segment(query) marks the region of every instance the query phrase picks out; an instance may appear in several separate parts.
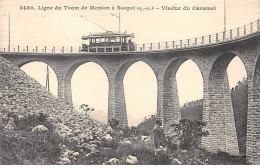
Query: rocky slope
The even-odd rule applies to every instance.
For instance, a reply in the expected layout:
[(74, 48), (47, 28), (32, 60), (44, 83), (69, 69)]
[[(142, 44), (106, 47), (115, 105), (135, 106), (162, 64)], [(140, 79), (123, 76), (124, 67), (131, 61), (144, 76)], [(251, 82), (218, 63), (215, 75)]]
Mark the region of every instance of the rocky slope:
[[(110, 136), (107, 132), (107, 127), (89, 118), (87, 114), (75, 111), (72, 107), (61, 102), (50, 93), (43, 88), (38, 82), (28, 76), (21, 70), (8, 61), (1, 57), (0, 58), (0, 116), (1, 120), (0, 121), (4, 128), (4, 130), (16, 130), (14, 120), (10, 115), (14, 116), (18, 116), (19, 119), (31, 116), (43, 114), (47, 116), (47, 121), (54, 125), (54, 131), (62, 138), (63, 142), (61, 146), (62, 151), (61, 156), (58, 160), (57, 164), (67, 164), (71, 163), (71, 157), (77, 158), (81, 149), (87, 149), (88, 153), (81, 150), (81, 154), (84, 154), (96, 152), (97, 145), (102, 138), (105, 140), (111, 140)], [(78, 146), (78, 152), (70, 150), (63, 144), (70, 144), (71, 142), (73, 147)], [(7, 119), (7, 124), (3, 124), (4, 119)], [(39, 128), (44, 128), (44, 124), (43, 126), (39, 126)]]
[(0, 56), (0, 111), (5, 112), (13, 112), (17, 114), (26, 115), (33, 113), (40, 113), (40, 112), (48, 114), (51, 116), (56, 116), (61, 120), (63, 119), (58, 117), (62, 115), (68, 116), (65, 114), (72, 113), (72, 108), (64, 104), (59, 102), (52, 94), (48, 92), (35, 80), (26, 75), (23, 71), (6, 60)]

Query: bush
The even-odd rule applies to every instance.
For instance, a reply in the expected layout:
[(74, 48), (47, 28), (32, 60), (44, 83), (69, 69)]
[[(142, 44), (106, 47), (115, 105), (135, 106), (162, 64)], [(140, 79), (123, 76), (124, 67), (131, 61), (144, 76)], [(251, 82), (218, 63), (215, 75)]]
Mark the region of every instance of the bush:
[(168, 148), (158, 147), (160, 148), (156, 148), (156, 152), (154, 162), (154, 164), (159, 165), (169, 165), (171, 163), (170, 150), (169, 152)]
[(139, 135), (148, 136), (152, 133), (153, 127), (154, 129), (156, 119), (155, 115), (152, 115), (150, 118), (146, 119), (142, 122), (139, 124), (138, 125), (136, 128), (136, 133)]
[[(60, 155), (61, 150), (59, 146), (61, 142), (61, 138), (53, 132), (54, 126), (46, 120), (47, 118), (46, 114), (33, 115), (29, 115), (25, 117), (20, 118), (13, 114), (8, 114), (9, 119), (14, 118), (14, 123), (16, 127), (14, 130), (10, 130), (2, 129), (0, 132), (0, 146), (1, 150), (0, 157), (0, 164), (54, 164)], [(49, 132), (31, 132), (32, 128), (38, 125), (43, 125), (47, 127)]]
[(136, 156), (138, 160), (138, 164), (145, 165), (155, 164), (154, 163), (155, 157), (154, 146), (153, 142), (144, 142), (139, 139), (140, 140), (135, 140), (131, 141), (131, 144), (120, 144), (117, 150), (118, 157), (124, 158), (125, 157), (130, 156), (128, 155)]
[(116, 119), (113, 118), (108, 121), (108, 122), (112, 129), (116, 129), (119, 124), (119, 121)]
[(173, 143), (178, 146), (178, 144), (176, 143), (180, 142), (181, 147), (184, 149), (188, 149), (192, 147), (199, 147), (200, 145), (200, 141), (202, 136), (207, 136), (208, 134), (208, 132), (206, 131), (202, 131), (202, 128), (207, 125), (206, 124), (205, 122), (199, 121), (197, 120), (193, 121), (186, 119), (181, 119), (179, 122), (179, 124), (172, 124), (171, 126), (173, 127), (174, 131), (176, 134), (172, 136), (168, 137), (169, 141), (172, 143)]
[(138, 142), (133, 144), (133, 148), (135, 152), (135, 155), (138, 159), (138, 163), (144, 165), (154, 164), (155, 156), (154, 148), (155, 149), (153, 142), (148, 142), (138, 141)]
[(115, 151), (118, 147), (119, 141), (118, 139), (114, 139), (110, 141), (103, 140), (102, 142), (101, 140), (101, 146), (103, 147), (112, 148), (110, 149), (115, 149)]

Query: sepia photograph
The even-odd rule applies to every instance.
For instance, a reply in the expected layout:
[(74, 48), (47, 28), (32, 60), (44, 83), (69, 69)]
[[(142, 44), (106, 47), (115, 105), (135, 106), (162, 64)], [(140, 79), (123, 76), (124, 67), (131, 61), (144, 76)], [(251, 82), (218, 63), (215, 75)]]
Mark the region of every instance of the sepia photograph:
[(260, 165), (260, 0), (254, 0), (11, 0), (0, 0), (0, 165), (151, 165)]

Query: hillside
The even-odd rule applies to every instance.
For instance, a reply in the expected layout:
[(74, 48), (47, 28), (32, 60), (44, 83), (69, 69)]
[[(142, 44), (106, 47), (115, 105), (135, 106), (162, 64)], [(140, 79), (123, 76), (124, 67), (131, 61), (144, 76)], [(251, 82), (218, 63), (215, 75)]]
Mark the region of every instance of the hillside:
[(245, 80), (241, 82), (238, 82), (238, 85), (234, 88), (232, 88), (231, 93), (232, 102), (234, 115), (235, 119), (236, 122), (235, 122), (237, 134), (238, 139), (239, 149), (240, 154), (246, 154), (246, 142), (247, 122), (247, 118), (248, 98), (248, 84), (247, 80)]
[(59, 113), (64, 113), (66, 116), (66, 113), (71, 112), (72, 108), (66, 105), (61, 103), (51, 94), (46, 91), (38, 82), (33, 79), (29, 77), (22, 71), (17, 67), (16, 67), (11, 63), (4, 59), (0, 57), (0, 72), (1, 80), (0, 86), (1, 90), (0, 109), (3, 113), (13, 112), (18, 115), (22, 115), (35, 114), (42, 112), (51, 115), (55, 115)]
[(180, 110), (181, 114), (181, 118), (186, 119), (193, 120), (191, 121), (198, 120), (202, 120), (203, 101), (203, 99), (199, 99), (201, 100), (197, 100), (190, 102), (186, 103), (182, 106)]
[(157, 116), (153, 115), (152, 116), (144, 120), (140, 123), (137, 125), (136, 130), (137, 128), (137, 133), (141, 135), (149, 136), (151, 134), (152, 130), (155, 125), (156, 117)]
[[(57, 99), (36, 81), (28, 76), (21, 70), (8, 61), (1, 57), (0, 58), (0, 137), (0, 164), (54, 164), (54, 162), (64, 159), (70, 162), (67, 157), (62, 155), (60, 152), (69, 150), (67, 146), (61, 148), (62, 145), (75, 142), (81, 142), (81, 138), (89, 139), (93, 139), (94, 134), (101, 138), (102, 136), (106, 135), (106, 127), (95, 121), (89, 119), (87, 115), (83, 113), (77, 113), (72, 107), (61, 102)], [(33, 130), (44, 131), (48, 131), (49, 138), (44, 139), (44, 144), (40, 138), (40, 143), (37, 145), (33, 142), (38, 140), (33, 137)], [(43, 156), (38, 153), (33, 152), (26, 147), (26, 144), (31, 145), (34, 151), (38, 150), (43, 147), (52, 154), (56, 153), (57, 156), (61, 155), (59, 158), (49, 158), (47, 154)], [(15, 151), (17, 147), (20, 152)], [(43, 136), (35, 136), (41, 138)], [(35, 156), (29, 154), (33, 153)]]

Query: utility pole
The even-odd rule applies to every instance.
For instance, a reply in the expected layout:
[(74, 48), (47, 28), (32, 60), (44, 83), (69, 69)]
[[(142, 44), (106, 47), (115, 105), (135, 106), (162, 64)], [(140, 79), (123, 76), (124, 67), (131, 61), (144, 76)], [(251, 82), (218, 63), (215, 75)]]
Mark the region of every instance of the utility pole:
[(120, 11), (119, 14), (119, 34), (121, 31), (121, 22)]
[(10, 43), (10, 12), (8, 15), (8, 38), (9, 36), (8, 41), (8, 52), (10, 52), (10, 46), (11, 48)]
[(116, 17), (119, 18), (119, 34), (121, 31), (121, 18), (120, 13), (119, 11), (119, 15), (114, 15), (116, 14), (111, 13), (111, 15)]
[(224, 39), (222, 40), (226, 40), (226, 0), (224, 0)]
[(50, 87), (49, 78), (49, 68), (47, 64), (47, 68), (46, 81), (46, 88), (49, 92), (50, 91)]

